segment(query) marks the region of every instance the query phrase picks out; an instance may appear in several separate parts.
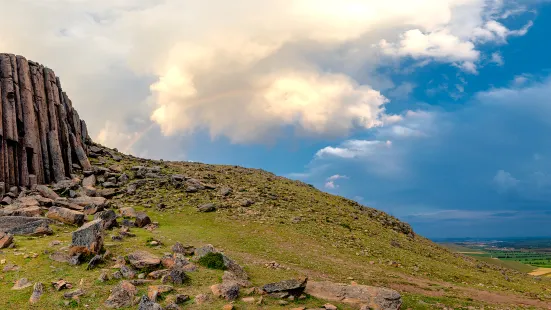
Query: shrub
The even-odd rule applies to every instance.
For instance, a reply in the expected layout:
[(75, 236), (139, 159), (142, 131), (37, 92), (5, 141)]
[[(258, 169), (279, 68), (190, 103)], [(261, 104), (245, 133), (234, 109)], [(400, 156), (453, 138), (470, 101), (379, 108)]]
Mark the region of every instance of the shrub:
[(203, 266), (210, 269), (225, 270), (226, 268), (224, 261), (223, 255), (220, 253), (209, 253), (199, 259), (198, 263)]

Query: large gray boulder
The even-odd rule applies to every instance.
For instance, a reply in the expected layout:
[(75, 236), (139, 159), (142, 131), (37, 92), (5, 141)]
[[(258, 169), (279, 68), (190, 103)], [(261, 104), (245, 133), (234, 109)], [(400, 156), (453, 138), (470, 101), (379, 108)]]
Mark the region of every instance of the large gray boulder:
[(392, 289), (360, 285), (351, 285), (328, 282), (307, 282), (305, 293), (320, 299), (348, 304), (355, 307), (379, 310), (399, 310), (402, 304), (402, 300), (400, 294)]
[(87, 223), (72, 233), (72, 238), (71, 251), (72, 253), (95, 254), (99, 254), (103, 246), (103, 222), (100, 218), (95, 220)]

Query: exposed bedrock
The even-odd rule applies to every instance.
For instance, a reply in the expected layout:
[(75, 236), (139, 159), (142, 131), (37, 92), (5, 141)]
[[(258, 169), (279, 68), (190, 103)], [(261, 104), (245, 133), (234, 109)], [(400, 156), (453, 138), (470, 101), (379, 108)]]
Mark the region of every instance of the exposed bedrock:
[(62, 89), (60, 81), (52, 70), (37, 63), (28, 60), (23, 57), (10, 54), (0, 54), (0, 193), (14, 186), (32, 187), (37, 184), (45, 184), (60, 181), (70, 176), (74, 169), (90, 169), (90, 164), (87, 157), (87, 146), (91, 141), (88, 135), (86, 124), (79, 116), (70, 99)]

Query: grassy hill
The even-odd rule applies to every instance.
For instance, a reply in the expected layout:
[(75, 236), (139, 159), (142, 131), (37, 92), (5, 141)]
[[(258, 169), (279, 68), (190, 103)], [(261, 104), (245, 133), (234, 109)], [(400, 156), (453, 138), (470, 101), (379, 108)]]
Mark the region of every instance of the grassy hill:
[[(229, 166), (182, 162), (166, 162), (145, 160), (112, 152), (123, 159), (117, 162), (109, 155), (92, 159), (92, 164), (107, 167), (117, 165), (133, 179), (132, 166), (160, 166), (162, 178), (147, 178), (133, 195), (121, 194), (111, 199), (112, 208), (132, 207), (139, 211), (144, 211), (160, 226), (155, 230), (131, 229), (136, 236), (119, 242), (108, 240), (106, 246), (114, 255), (123, 255), (140, 248), (162, 255), (176, 242), (198, 246), (209, 244), (221, 249), (245, 268), (253, 284), (259, 286), (267, 283), (299, 276), (307, 276), (313, 280), (327, 280), (344, 283), (355, 283), (393, 288), (402, 294), (404, 301), (403, 309), (437, 309), (447, 307), (458, 309), (470, 307), (489, 309), (520, 308), (546, 309), (551, 302), (551, 278), (538, 279), (515, 270), (482, 262), (470, 257), (454, 253), (412, 232), (410, 226), (382, 212), (363, 206), (347, 199), (322, 192), (304, 183), (279, 177), (266, 171)], [(78, 304), (63, 299), (62, 292), (48, 290), (39, 309), (54, 309), (77, 308), (100, 309), (116, 282), (96, 282), (101, 270), (86, 271), (86, 266), (72, 266), (51, 261), (44, 253), (55, 239), (63, 242), (60, 246), (69, 244), (73, 226), (54, 226), (55, 235), (40, 238), (16, 237), (17, 248), (5, 250), (0, 256), (5, 262), (20, 265), (19, 271), (4, 274), (0, 282), (0, 308), (28, 307), (29, 290), (11, 291), (12, 282), (23, 276), (48, 283), (62, 278), (87, 291)], [(191, 282), (179, 290), (191, 296), (209, 292), (210, 285), (220, 282), (221, 272), (206, 269), (196, 273), (190, 273)], [(299, 306), (320, 307), (324, 302), (312, 298), (296, 301), (283, 308), (274, 300), (267, 299), (262, 307), (237, 301), (236, 309), (288, 309)], [(169, 175), (182, 174), (208, 184), (211, 189), (191, 193), (172, 185)], [(221, 309), (225, 302), (217, 300), (206, 306), (190, 304), (185, 309)], [(198, 213), (197, 206), (205, 203), (214, 203), (218, 208), (215, 213)], [(154, 239), (164, 244), (158, 247), (150, 247), (147, 242)], [(231, 193), (226, 196), (219, 191), (224, 188), (231, 188)], [(270, 268), (272, 262), (279, 264), (280, 268)], [(351, 309), (344, 305), (337, 305), (341, 309)]]

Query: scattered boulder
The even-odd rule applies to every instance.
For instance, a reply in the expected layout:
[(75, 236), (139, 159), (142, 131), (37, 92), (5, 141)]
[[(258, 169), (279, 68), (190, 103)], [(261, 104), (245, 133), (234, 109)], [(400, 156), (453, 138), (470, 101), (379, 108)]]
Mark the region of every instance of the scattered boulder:
[(94, 215), (94, 220), (101, 219), (103, 222), (103, 229), (107, 230), (118, 226), (116, 213), (112, 210), (104, 210), (106, 211), (99, 212)]
[(103, 304), (108, 308), (119, 308), (128, 307), (132, 306), (137, 291), (136, 287), (127, 281), (123, 281), (113, 289), (110, 296), (108, 298)]
[(210, 287), (212, 292), (216, 297), (223, 298), (229, 301), (232, 301), (237, 299), (238, 298), (240, 286), (236, 283), (232, 282), (225, 282), (227, 283), (217, 284)]
[(80, 263), (79, 259), (79, 255), (76, 255), (72, 256), (67, 253), (61, 252), (55, 252), (51, 254), (50, 253), (49, 258), (54, 261), (63, 263), (67, 263), (71, 265), (77, 265)]
[(139, 269), (145, 268), (154, 267), (158, 266), (161, 262), (160, 258), (155, 255), (148, 252), (139, 250), (132, 253), (127, 256), (127, 258), (130, 264), (136, 268)]
[(32, 286), (32, 283), (26, 278), (22, 278), (18, 280), (17, 280), (13, 287), (10, 289), (15, 290), (21, 290), (26, 288)]
[(173, 268), (165, 278), (166, 279), (172, 283), (176, 285), (182, 285), (188, 278), (185, 272), (181, 269), (177, 268)]
[(204, 204), (197, 207), (197, 209), (199, 212), (203, 212), (205, 213), (209, 212), (213, 212), (217, 210), (216, 206), (212, 203), (206, 203), (208, 204)]
[(190, 297), (187, 295), (183, 294), (179, 294), (175, 296), (175, 303), (178, 304), (182, 304), (190, 300)]
[(99, 264), (103, 261), (103, 255), (95, 255), (89, 262), (87, 268), (87, 270), (91, 270), (93, 269)]
[(224, 186), (220, 188), (220, 195), (225, 197), (229, 196), (232, 192), (232, 189), (231, 188), (227, 186)]
[(68, 224), (75, 225), (81, 225), (84, 221), (85, 217), (83, 212), (76, 211), (61, 207), (51, 207), (45, 217), (55, 220)]
[(213, 253), (217, 252), (213, 245), (209, 244), (202, 247), (195, 249), (194, 253), (195, 257), (195, 259), (199, 259), (208, 254), (209, 253)]
[(172, 286), (168, 285), (154, 285), (148, 287), (148, 291), (147, 296), (150, 300), (156, 301), (158, 296), (172, 291), (174, 289)]
[(123, 265), (122, 267), (121, 265), (120, 271), (123, 277), (127, 279), (132, 279), (136, 277), (136, 272), (131, 268), (125, 265)]
[(355, 307), (359, 307), (366, 306), (367, 309), (375, 309), (396, 310), (400, 309), (402, 302), (401, 296), (398, 292), (391, 289), (367, 286), (363, 285), (351, 285), (328, 282), (309, 282), (306, 286), (305, 292), (310, 295), (325, 300), (339, 302), (351, 305)]
[(195, 296), (194, 300), (196, 304), (200, 304), (198, 305), (204, 304), (210, 301), (210, 299), (209, 295), (204, 294), (200, 294), (196, 296)]
[(2, 249), (6, 248), (12, 244), (13, 240), (13, 235), (9, 233), (0, 232), (0, 249)]
[(83, 212), (86, 215), (93, 215), (101, 211), (103, 211), (103, 207), (102, 206), (98, 206), (94, 204), (91, 204), (84, 207)]
[(87, 223), (72, 233), (72, 238), (71, 251), (72, 253), (95, 254), (99, 254), (103, 246), (103, 222), (100, 218), (95, 220)]
[(38, 282), (34, 285), (32, 294), (29, 300), (30, 303), (33, 304), (37, 303), (42, 295), (44, 290), (43, 284), (39, 282)]
[(138, 307), (138, 310), (163, 310), (163, 308), (158, 304), (148, 298), (148, 296), (143, 295), (140, 300)]
[(194, 254), (196, 248), (190, 245), (185, 245), (185, 246), (178, 242), (177, 242), (172, 246), (171, 250), (175, 253), (186, 255), (190, 255)]
[(137, 212), (136, 214), (136, 218), (134, 224), (137, 227), (141, 228), (149, 224), (151, 224), (151, 220), (147, 214), (143, 212)]
[(285, 298), (290, 296), (299, 297), (304, 291), (306, 287), (307, 283), (307, 278), (303, 278), (299, 279), (294, 279), (286, 280), (279, 282), (267, 284), (262, 287), (262, 290), (267, 293), (276, 298)]
[(107, 202), (107, 199), (103, 197), (94, 197), (83, 196), (75, 198), (68, 200), (73, 203), (81, 206), (84, 207), (91, 204), (96, 204), (94, 205), (105, 207)]
[(64, 293), (63, 297), (66, 299), (74, 299), (85, 294), (85, 292), (81, 289), (77, 289), (75, 290), (70, 292)]
[(92, 174), (84, 178), (82, 182), (82, 186), (85, 187), (93, 188), (96, 184), (96, 176)]
[(119, 211), (121, 215), (121, 216), (126, 217), (135, 218), (137, 215), (137, 213), (134, 208), (130, 207), (123, 207), (125, 208), (121, 208)]
[(38, 185), (37, 184), (36, 189), (42, 196), (50, 199), (55, 200), (59, 198), (59, 195), (56, 193), (51, 189), (45, 185)]
[(249, 287), (253, 284), (248, 280), (248, 275), (247, 277), (243, 276), (244, 275), (239, 276), (234, 273), (230, 271), (224, 271), (223, 277), (222, 278), (223, 282), (233, 282), (238, 284), (239, 286), (244, 287)]
[(72, 284), (62, 279), (59, 280), (54, 282), (52, 282), (52, 286), (58, 291), (62, 290), (63, 289), (70, 289), (72, 288)]

